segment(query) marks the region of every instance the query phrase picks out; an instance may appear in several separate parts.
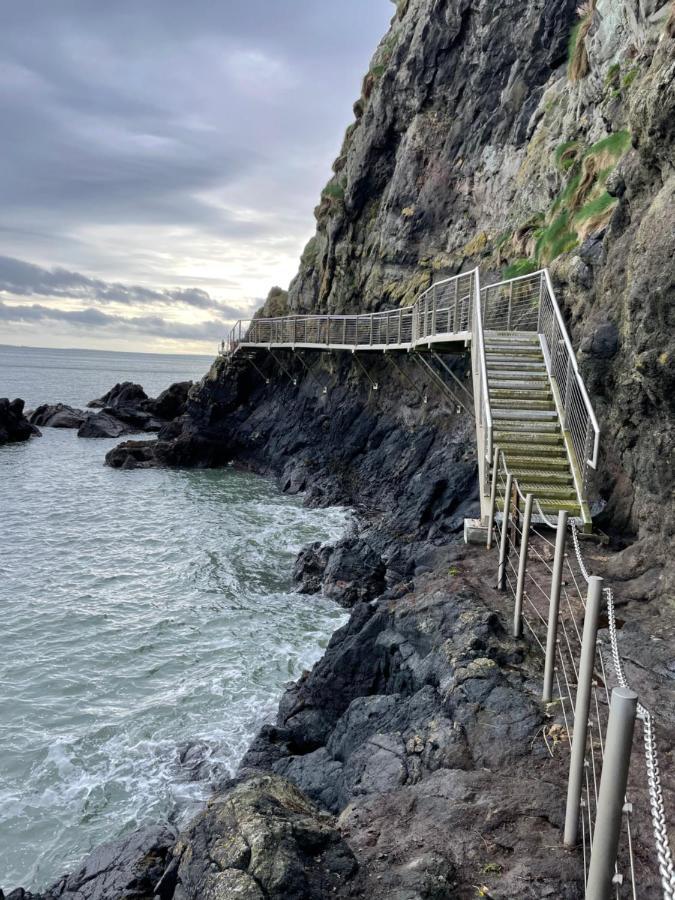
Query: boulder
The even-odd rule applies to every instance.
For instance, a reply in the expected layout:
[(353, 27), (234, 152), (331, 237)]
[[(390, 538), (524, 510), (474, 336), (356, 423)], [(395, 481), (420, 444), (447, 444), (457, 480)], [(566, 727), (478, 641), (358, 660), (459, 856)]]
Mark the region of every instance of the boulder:
[(0, 444), (18, 442), (27, 440), (33, 435), (40, 435), (39, 430), (31, 424), (24, 414), (24, 401), (18, 398), (12, 401), (7, 398), (0, 398)]
[(121, 407), (136, 406), (148, 399), (147, 395), (141, 385), (130, 382), (118, 383), (100, 398), (91, 401), (87, 404), (89, 408)]
[(235, 897), (248, 900), (319, 900), (331, 896), (354, 876), (357, 866), (353, 853), (341, 836), (331, 815), (321, 811), (286, 779), (267, 774), (232, 782), (224, 792), (215, 797), (204, 812), (193, 821), (177, 843), (174, 853), (178, 861), (174, 900), (228, 900)]
[(86, 419), (88, 414), (83, 411), (64, 404), (59, 403), (52, 405), (44, 404), (40, 406), (30, 414), (30, 422), (35, 425), (43, 427), (47, 427), (71, 429), (75, 429), (80, 427)]
[(77, 432), (78, 437), (89, 438), (115, 438), (133, 433), (137, 429), (127, 425), (122, 421), (105, 410), (100, 413), (94, 415), (90, 414), (81, 425)]
[(156, 399), (148, 401), (146, 406), (153, 415), (160, 419), (167, 420), (172, 420), (185, 413), (189, 390), (190, 390), (193, 384), (190, 380), (173, 384), (159, 395)]
[(160, 893), (157, 889), (171, 860), (171, 851), (176, 839), (176, 832), (168, 826), (153, 826), (136, 831), (118, 840), (104, 844), (91, 853), (74, 873), (65, 876), (42, 894), (31, 894), (20, 888), (5, 896), (0, 890), (0, 900), (111, 900), (122, 897), (126, 900), (153, 900), (157, 895), (162, 900), (167, 900), (172, 894)]

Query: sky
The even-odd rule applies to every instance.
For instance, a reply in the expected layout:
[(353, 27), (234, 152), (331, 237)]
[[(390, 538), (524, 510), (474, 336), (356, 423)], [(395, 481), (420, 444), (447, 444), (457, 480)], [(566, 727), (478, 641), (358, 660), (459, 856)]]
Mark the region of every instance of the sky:
[(274, 284), (286, 287), (297, 270), (301, 250), (314, 231), (313, 211), (339, 148), (371, 56), (394, 11), (391, 0), (116, 0), (106, 3), (77, 0), (24, 0), (4, 6), (0, 45), (0, 344), (157, 352), (212, 353), (233, 322), (254, 312)]

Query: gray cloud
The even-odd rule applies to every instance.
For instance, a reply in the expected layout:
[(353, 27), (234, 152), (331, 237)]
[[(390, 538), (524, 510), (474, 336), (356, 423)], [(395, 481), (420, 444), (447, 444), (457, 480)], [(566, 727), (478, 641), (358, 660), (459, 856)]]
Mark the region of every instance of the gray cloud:
[[(183, 267), (173, 261), (189, 259), (194, 272), (220, 254), (224, 259), (260, 248), (269, 261), (269, 243), (283, 238), (285, 266), (290, 252), (296, 253), (313, 228), (312, 210), (337, 149), (372, 50), (394, 9), (388, 0), (286, 0), (282, 3), (268, 0), (192, 0), (118, 0), (114, 3), (67, 0), (61, 3), (25, 0), (4, 9), (0, 41), (0, 226), (4, 254), (41, 260), (48, 275), (24, 271), (26, 295), (61, 288), (93, 302), (140, 302), (138, 280), (155, 285), (162, 296), (171, 297), (166, 284), (185, 283)], [(118, 270), (120, 284), (76, 275), (79, 269), (95, 275)], [(202, 309), (211, 308), (198, 291), (177, 300)], [(164, 262), (161, 267), (147, 263), (153, 253)]]
[(186, 323), (170, 321), (158, 316), (133, 316), (129, 317), (106, 313), (98, 309), (90, 307), (77, 310), (56, 309), (39, 304), (21, 305), (14, 306), (0, 301), (0, 321), (16, 324), (47, 324), (60, 323), (82, 329), (95, 329), (99, 332), (109, 331), (112, 336), (143, 335), (166, 339), (184, 341), (216, 343), (226, 336), (232, 324), (232, 319), (212, 319), (196, 323)]
[(140, 306), (156, 304), (173, 306), (180, 304), (202, 310), (216, 311), (227, 317), (241, 317), (247, 311), (217, 301), (207, 292), (198, 288), (180, 288), (157, 290), (137, 285), (131, 285), (91, 278), (82, 274), (61, 268), (47, 269), (15, 258), (0, 256), (0, 291), (15, 296), (40, 296), (81, 300), (87, 302), (114, 303)]

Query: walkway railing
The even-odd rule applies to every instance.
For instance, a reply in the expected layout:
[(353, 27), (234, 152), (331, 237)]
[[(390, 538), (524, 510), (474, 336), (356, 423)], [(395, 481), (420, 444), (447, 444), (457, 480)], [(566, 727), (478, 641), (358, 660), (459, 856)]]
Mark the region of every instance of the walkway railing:
[(412, 349), (421, 344), (469, 338), (476, 295), (479, 289), (478, 269), (436, 283), (420, 295), (412, 306), (376, 313), (345, 315), (298, 315), (237, 321), (229, 336), (229, 348), (231, 352), (242, 346), (264, 345), (268, 346), (349, 349)]
[[(560, 747), (569, 752), (569, 761), (564, 842), (569, 847), (580, 846), (583, 854), (586, 899), (654, 897), (658, 880), (664, 900), (675, 900), (675, 871), (669, 842), (652, 713), (638, 701), (627, 680), (618, 644), (613, 592), (601, 579), (590, 574), (582, 556), (576, 524), (562, 510), (555, 521), (547, 520), (539, 506), (540, 519), (556, 530), (554, 542), (531, 523), (538, 506), (536, 496), (524, 495), (499, 448), (494, 456), (488, 548), (492, 543), (494, 529), (499, 549), (497, 587), (513, 596), (513, 635), (520, 638), (524, 626), (544, 658), (542, 700), (549, 704), (550, 720), (540, 733), (552, 757)], [(653, 836), (651, 846), (634, 826), (637, 816), (651, 821)], [(644, 751), (642, 759), (632, 741), (636, 718), (642, 724)], [(607, 621), (607, 638), (598, 636), (603, 613)], [(568, 536), (572, 538), (573, 552), (565, 553)], [(611, 670), (616, 688), (610, 687)]]
[(539, 333), (548, 371), (554, 385), (554, 394), (562, 427), (569, 435), (579, 468), (579, 489), (587, 483), (588, 469), (597, 467), (599, 446), (599, 426), (581, 375), (562, 314), (556, 299), (548, 270), (544, 269), (537, 272), (484, 287), (481, 292), (484, 329), (488, 331), (527, 331)]
[(482, 298), (478, 272), (476, 278), (476, 290), (474, 295), (472, 343), (471, 347), (472, 367), (472, 376), (474, 391), (474, 405), (476, 421), (477, 451), (479, 466), (479, 484), (482, 495), (482, 506), (489, 493), (488, 473), (493, 451), (493, 424), (488, 386), (483, 323)]

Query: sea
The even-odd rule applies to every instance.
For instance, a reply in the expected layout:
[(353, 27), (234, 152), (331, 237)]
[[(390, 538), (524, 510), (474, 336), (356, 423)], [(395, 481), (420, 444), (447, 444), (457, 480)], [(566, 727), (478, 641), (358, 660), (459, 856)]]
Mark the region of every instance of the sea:
[[(180, 829), (209, 797), (209, 783), (231, 776), (260, 724), (272, 719), (285, 684), (317, 661), (332, 634), (345, 620), (345, 612), (321, 596), (300, 596), (292, 590), (291, 573), (296, 554), (307, 541), (334, 541), (345, 531), (350, 513), (345, 509), (305, 509), (300, 498), (281, 495), (273, 480), (229, 469), (113, 471), (103, 459), (116, 440), (78, 438), (75, 431), (44, 428), (42, 437), (0, 448), (0, 888), (40, 890), (76, 867), (92, 848), (146, 825), (170, 821)], [(0, 347), (0, 397), (23, 397), (28, 408), (57, 401), (81, 408), (121, 380), (135, 381), (152, 397), (175, 381), (202, 379), (213, 360), (209, 357)]]

